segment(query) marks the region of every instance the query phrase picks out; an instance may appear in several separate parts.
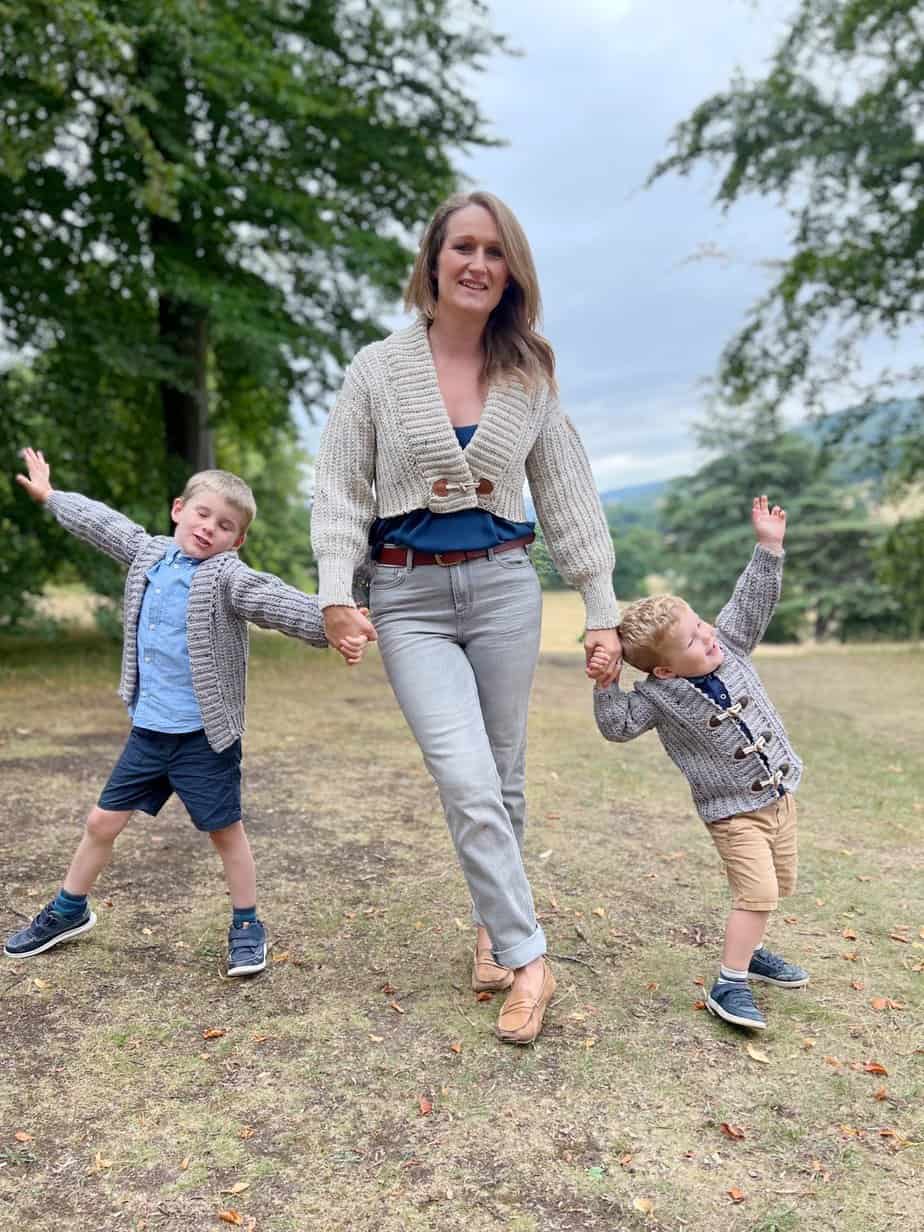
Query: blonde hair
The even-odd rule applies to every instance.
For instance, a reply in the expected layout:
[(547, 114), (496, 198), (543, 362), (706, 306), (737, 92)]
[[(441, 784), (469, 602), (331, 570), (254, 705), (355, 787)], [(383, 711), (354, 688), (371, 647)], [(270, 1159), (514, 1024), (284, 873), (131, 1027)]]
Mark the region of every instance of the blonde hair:
[(537, 272), (525, 232), (510, 208), (494, 195), (483, 190), (451, 195), (437, 209), (424, 234), (405, 293), (405, 304), (408, 309), (416, 308), (429, 323), (435, 318), (437, 305), (436, 265), (445, 241), (450, 215), (470, 205), (477, 205), (488, 211), (495, 222), (509, 273), (509, 281), (498, 304), (489, 317), (483, 333), (484, 362), (483, 375), (488, 382), (498, 375), (517, 375), (529, 389), (545, 380), (553, 392), (557, 391), (554, 353), (550, 343), (535, 330), (541, 318), (541, 301)]
[(625, 609), (618, 630), (625, 660), (640, 670), (650, 672), (657, 666), (662, 665), (661, 653), (665, 641), (676, 624), (686, 604), (682, 598), (668, 594), (660, 594), (635, 601)]
[(195, 473), (188, 479), (181, 497), (184, 503), (194, 498), (198, 492), (209, 491), (221, 496), (242, 517), (241, 534), (246, 531), (256, 516), (256, 503), (251, 489), (243, 480), (233, 473), (218, 469), (210, 469)]

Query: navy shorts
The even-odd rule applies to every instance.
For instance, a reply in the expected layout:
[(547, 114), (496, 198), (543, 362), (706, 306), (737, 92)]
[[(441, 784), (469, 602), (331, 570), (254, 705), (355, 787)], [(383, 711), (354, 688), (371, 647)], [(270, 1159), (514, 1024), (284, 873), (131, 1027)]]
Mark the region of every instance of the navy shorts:
[(202, 729), (189, 733), (174, 734), (133, 727), (125, 747), (100, 796), (97, 806), (110, 811), (140, 810), (155, 816), (174, 792), (180, 797), (198, 831), (216, 831), (241, 820), (241, 744), (240, 739), (219, 754), (211, 748)]

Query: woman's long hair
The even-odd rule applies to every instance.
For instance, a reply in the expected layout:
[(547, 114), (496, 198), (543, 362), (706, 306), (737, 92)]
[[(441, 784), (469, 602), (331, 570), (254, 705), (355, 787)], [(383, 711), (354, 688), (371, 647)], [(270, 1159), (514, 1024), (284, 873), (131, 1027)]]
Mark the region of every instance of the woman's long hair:
[(437, 209), (423, 237), (405, 293), (405, 304), (408, 309), (417, 308), (428, 321), (435, 319), (437, 304), (436, 262), (446, 237), (448, 219), (456, 211), (470, 205), (477, 205), (487, 210), (494, 219), (509, 272), (509, 282), (486, 324), (483, 337), (484, 356), (483, 377), (488, 382), (503, 375), (518, 376), (528, 388), (534, 388), (544, 380), (556, 392), (554, 353), (550, 343), (535, 330), (542, 312), (537, 273), (526, 234), (510, 208), (494, 195), (483, 191), (450, 195)]

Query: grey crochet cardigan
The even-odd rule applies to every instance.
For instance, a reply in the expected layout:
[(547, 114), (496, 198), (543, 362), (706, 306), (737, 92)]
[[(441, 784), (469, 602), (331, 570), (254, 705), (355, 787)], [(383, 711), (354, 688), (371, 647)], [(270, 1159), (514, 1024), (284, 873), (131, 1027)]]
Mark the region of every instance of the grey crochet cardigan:
[[(801, 778), (802, 764), (790, 744), (781, 719), (768, 696), (749, 656), (766, 630), (780, 594), (783, 558), (757, 545), (731, 596), (716, 620), (717, 637), (726, 655), (718, 671), (734, 703), (724, 711), (686, 678), (663, 680), (651, 675), (627, 693), (615, 685), (594, 692), (595, 717), (601, 733), (610, 741), (626, 742), (654, 728), (668, 754), (687, 779), (699, 815), (708, 823), (762, 807), (778, 798), (777, 785), (794, 792)], [(740, 727), (739, 718), (746, 724), (754, 740), (749, 740)]]
[[(194, 571), (187, 608), (187, 636), (193, 685), (210, 747), (219, 753), (243, 734), (248, 653), (248, 621), (296, 637), (320, 648), (327, 645), (317, 597), (305, 594), (270, 574), (256, 572), (244, 564), (234, 552), (224, 552), (202, 562)], [(167, 536), (151, 536), (139, 525), (105, 505), (78, 494), (52, 490), (45, 505), (65, 530), (129, 567), (125, 585), (123, 611), (124, 636), (121, 677), (118, 692), (126, 706), (133, 704), (138, 676), (137, 629), (149, 569), (161, 559), (174, 541)]]
[(530, 393), (518, 382), (500, 381), (491, 385), (475, 437), (465, 449), (460, 446), (443, 404), (424, 321), (420, 321), (362, 349), (352, 362), (322, 437), (316, 468), (316, 489), (312, 515), (312, 541), (319, 568), (320, 605), (351, 604), (354, 573), (366, 567), (369, 529), (375, 516), (388, 517), (424, 508), (440, 514), (477, 507), (518, 523), (526, 519), (523, 490), (527, 479), (549, 550), (562, 577), (583, 594), (588, 628), (615, 627), (619, 616), (612, 585), (613, 546), (586, 454), (574, 429), (545, 383)]

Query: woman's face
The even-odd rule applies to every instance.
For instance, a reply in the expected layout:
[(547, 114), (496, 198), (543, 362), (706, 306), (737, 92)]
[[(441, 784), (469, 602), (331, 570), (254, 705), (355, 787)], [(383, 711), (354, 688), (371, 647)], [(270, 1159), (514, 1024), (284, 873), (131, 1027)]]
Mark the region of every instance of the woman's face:
[(439, 306), (479, 315), (486, 320), (499, 302), (509, 279), (509, 270), (493, 216), (482, 205), (470, 204), (454, 212), (448, 219), (445, 239), (437, 259), (436, 274)]

